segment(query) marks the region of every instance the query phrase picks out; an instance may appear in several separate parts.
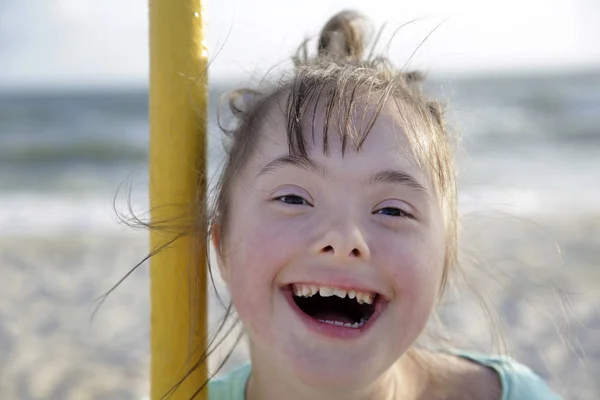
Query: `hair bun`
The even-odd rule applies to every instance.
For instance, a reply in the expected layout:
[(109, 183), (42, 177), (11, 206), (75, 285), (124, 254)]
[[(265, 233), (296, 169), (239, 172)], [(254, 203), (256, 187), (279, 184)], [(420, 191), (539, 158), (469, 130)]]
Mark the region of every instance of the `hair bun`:
[(365, 48), (372, 38), (373, 30), (371, 21), (361, 13), (351, 10), (347, 10), (334, 15), (325, 25), (321, 32), (318, 47), (318, 53), (319, 57), (324, 57), (345, 60), (349, 59), (358, 60), (362, 58)]
[(253, 107), (260, 97), (260, 93), (254, 90), (243, 88), (232, 91), (228, 94), (229, 100), (229, 105), (230, 109), (234, 116), (239, 117), (246, 113)]

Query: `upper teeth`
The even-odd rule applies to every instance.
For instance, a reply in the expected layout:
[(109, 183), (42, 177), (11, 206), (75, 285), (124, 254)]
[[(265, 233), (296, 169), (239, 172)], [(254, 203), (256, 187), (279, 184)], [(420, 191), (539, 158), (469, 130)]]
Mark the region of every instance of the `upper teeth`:
[(375, 296), (375, 293), (341, 289), (329, 287), (301, 284), (294, 284), (293, 289), (296, 296), (303, 297), (311, 297), (318, 293), (323, 297), (330, 297), (334, 295), (344, 299), (347, 295), (351, 299), (356, 299), (359, 304), (372, 304)]

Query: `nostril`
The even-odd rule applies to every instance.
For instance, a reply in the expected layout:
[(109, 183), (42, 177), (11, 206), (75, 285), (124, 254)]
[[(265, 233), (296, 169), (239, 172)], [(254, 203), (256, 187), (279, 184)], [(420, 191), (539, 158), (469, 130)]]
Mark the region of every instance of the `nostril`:
[(360, 256), (360, 252), (359, 250), (355, 248), (355, 249), (352, 250), (351, 254), (356, 257)]
[(325, 252), (333, 252), (334, 250), (332, 246), (331, 245), (327, 245), (329, 246), (324, 247), (322, 251)]

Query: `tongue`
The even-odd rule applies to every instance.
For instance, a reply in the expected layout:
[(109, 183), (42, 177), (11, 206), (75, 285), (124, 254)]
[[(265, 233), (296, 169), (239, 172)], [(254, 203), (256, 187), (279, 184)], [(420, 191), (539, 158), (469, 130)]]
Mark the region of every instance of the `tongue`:
[(355, 322), (355, 321), (349, 318), (342, 315), (331, 312), (323, 311), (312, 315), (312, 317), (318, 320), (326, 320), (330, 321), (346, 323), (350, 323), (351, 324)]

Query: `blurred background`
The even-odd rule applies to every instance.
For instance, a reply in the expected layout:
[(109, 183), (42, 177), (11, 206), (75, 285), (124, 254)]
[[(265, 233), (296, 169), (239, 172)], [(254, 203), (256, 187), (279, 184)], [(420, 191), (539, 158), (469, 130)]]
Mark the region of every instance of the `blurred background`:
[[(211, 54), (210, 81), (210, 169), (213, 174), (222, 154), (214, 117), (218, 95), (227, 89), (259, 81), (271, 66), (289, 66), (289, 57), (304, 37), (315, 37), (328, 18), (345, 7), (361, 10), (379, 25), (388, 22), (379, 48), (383, 49), (397, 27), (413, 19), (418, 20), (397, 32), (388, 53), (396, 65), (403, 65), (428, 34), (441, 23), (411, 60), (409, 66), (429, 72), (428, 91), (448, 102), (450, 127), (463, 138), (457, 155), (460, 168), (460, 209), (463, 225), (462, 257), (468, 267), (471, 285), (487, 296), (497, 313), (505, 350), (549, 381), (554, 389), (570, 399), (596, 399), (600, 388), (600, 336), (600, 291), (600, 43), (600, 3), (596, 0), (527, 0), (479, 1), (472, 0), (403, 2), (388, 0), (356, 1), (208, 1), (206, 5), (208, 45)], [(0, 0), (0, 399), (142, 399), (148, 392), (149, 326), (148, 269), (145, 263), (109, 298), (92, 321), (93, 302), (145, 256), (148, 233), (119, 225), (112, 206), (127, 213), (127, 184), (131, 184), (131, 205), (137, 214), (148, 210), (147, 179), (148, 128), (147, 115), (148, 42), (148, 8), (146, 0)], [(490, 342), (489, 324), (472, 296), (457, 283), (440, 315), (456, 342), (485, 350)], [(244, 351), (238, 352), (230, 365), (243, 361)], [(211, 321), (219, 315), (218, 308), (211, 304)]]

